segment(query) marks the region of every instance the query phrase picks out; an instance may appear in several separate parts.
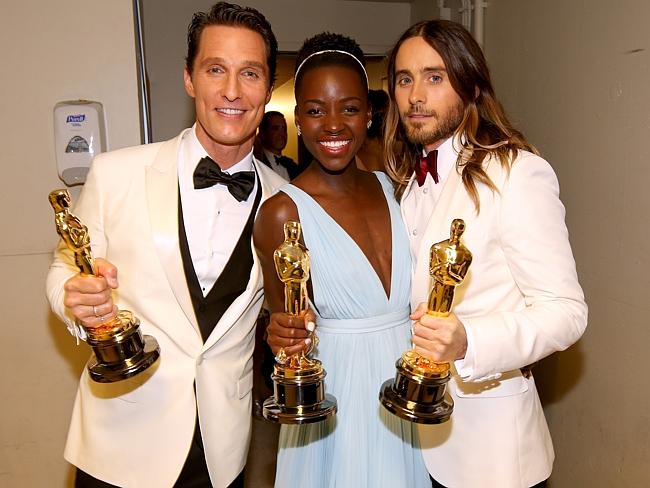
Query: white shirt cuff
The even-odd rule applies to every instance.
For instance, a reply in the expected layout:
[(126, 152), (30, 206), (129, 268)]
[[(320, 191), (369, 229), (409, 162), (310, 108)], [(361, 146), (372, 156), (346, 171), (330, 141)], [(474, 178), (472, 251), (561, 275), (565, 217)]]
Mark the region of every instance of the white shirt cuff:
[(464, 358), (455, 360), (454, 363), (456, 369), (460, 377), (464, 380), (472, 376), (474, 368), (474, 340), (471, 327), (463, 320), (463, 326), (465, 327), (467, 342), (467, 350)]
[(67, 318), (66, 323), (68, 330), (72, 336), (74, 336), (76, 340), (76, 344), (79, 345), (80, 341), (86, 341), (87, 337), (86, 331), (80, 322), (76, 319), (71, 320)]
[(468, 324), (468, 321), (464, 320), (463, 324), (465, 328), (467, 340), (467, 350), (464, 358), (454, 361), (455, 367), (461, 379), (465, 381), (478, 382), (494, 380), (501, 378), (502, 373), (496, 373), (477, 378), (473, 378), (474, 372), (476, 368), (476, 360), (474, 338), (471, 325)]

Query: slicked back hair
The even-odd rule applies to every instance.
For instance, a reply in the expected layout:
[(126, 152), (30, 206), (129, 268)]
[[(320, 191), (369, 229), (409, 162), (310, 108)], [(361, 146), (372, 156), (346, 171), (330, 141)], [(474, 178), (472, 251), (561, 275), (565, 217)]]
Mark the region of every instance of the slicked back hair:
[(218, 25), (246, 28), (259, 34), (265, 43), (267, 64), (269, 71), (269, 88), (274, 84), (276, 76), (277, 55), (278, 45), (270, 24), (262, 13), (252, 8), (225, 2), (218, 2), (207, 12), (199, 12), (195, 13), (188, 27), (187, 42), (186, 70), (191, 74), (196, 57), (199, 51), (200, 38), (203, 31), (207, 26)]

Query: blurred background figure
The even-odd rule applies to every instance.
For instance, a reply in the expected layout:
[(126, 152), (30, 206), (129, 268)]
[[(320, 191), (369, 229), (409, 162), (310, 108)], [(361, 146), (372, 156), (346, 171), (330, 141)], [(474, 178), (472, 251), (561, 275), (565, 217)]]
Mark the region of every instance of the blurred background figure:
[(368, 129), (365, 141), (359, 150), (356, 157), (356, 161), (358, 168), (368, 172), (377, 171), (385, 172), (385, 167), (383, 146), (384, 121), (386, 112), (388, 108), (389, 98), (387, 93), (382, 90), (369, 90), (368, 98), (372, 111), (372, 123)]
[(284, 116), (281, 112), (275, 111), (268, 111), (264, 115), (259, 127), (257, 140), (259, 143), (259, 147), (256, 143), (256, 157), (265, 164), (270, 167), (278, 174), (288, 181), (294, 179), (303, 169), (294, 160), (287, 156), (281, 154), (287, 144), (287, 124)]

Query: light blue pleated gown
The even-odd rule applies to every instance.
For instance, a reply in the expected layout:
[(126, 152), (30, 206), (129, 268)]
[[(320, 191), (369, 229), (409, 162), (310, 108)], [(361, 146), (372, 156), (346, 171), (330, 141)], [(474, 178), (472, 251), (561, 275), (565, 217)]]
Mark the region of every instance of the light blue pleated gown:
[(390, 182), (384, 173), (375, 173), (381, 183), (390, 211), (392, 234), (392, 261), (391, 292), (388, 298), (380, 280), (367, 258), (348, 234), (307, 194), (293, 185), (286, 185), (281, 188), (296, 204), (303, 231), (303, 238), (311, 256), (311, 276), (319, 342), (314, 355), (322, 361), (327, 374), (325, 381), (326, 392), (334, 395), (338, 402), (338, 413), (327, 421), (300, 426), (286, 425), (281, 426), (275, 487), (280, 488), (415, 488), (431, 486), (418, 444), (416, 426), (391, 414), (381, 406), (378, 397), (382, 383), (395, 375), (394, 361), (410, 346), (409, 302), (411, 267), (408, 238)]

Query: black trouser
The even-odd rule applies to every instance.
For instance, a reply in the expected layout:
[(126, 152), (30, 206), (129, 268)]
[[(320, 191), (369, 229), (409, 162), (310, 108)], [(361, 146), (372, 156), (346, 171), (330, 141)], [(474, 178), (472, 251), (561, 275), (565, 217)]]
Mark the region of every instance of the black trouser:
[[(119, 488), (115, 486), (97, 479), (77, 468), (75, 483), (75, 488)], [(174, 486), (178, 488), (188, 488), (192, 487), (201, 488), (212, 488), (209, 479), (207, 481), (197, 481), (198, 485), (194, 481), (190, 481), (194, 484), (180, 484), (181, 482), (180, 477)], [(229, 488), (244, 488), (244, 471), (229, 485)]]
[[(432, 488), (446, 488), (441, 484), (439, 483), (430, 476), (430, 477), (432, 484)], [(530, 488), (545, 488), (547, 485), (547, 480), (545, 480), (537, 484)]]

